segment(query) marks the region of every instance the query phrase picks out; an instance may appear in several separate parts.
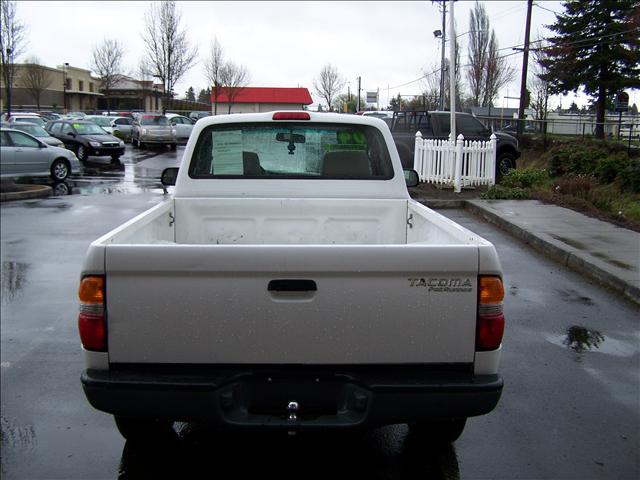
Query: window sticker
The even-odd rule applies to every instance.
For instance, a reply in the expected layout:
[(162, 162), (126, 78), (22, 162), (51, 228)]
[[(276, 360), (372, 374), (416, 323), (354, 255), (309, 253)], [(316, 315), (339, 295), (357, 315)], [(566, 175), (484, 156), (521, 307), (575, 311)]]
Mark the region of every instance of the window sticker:
[(213, 173), (217, 175), (243, 175), (243, 157), (242, 153), (243, 149), (242, 134), (242, 130), (233, 130), (231, 131), (216, 131), (212, 132), (212, 152), (214, 167)]

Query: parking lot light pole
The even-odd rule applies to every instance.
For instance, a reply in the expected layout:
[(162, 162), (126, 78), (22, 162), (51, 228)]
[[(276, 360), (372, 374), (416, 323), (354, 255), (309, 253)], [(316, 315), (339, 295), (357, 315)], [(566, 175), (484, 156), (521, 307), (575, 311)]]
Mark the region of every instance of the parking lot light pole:
[(63, 113), (66, 114), (67, 112), (67, 68), (69, 67), (69, 63), (65, 62), (63, 65)]

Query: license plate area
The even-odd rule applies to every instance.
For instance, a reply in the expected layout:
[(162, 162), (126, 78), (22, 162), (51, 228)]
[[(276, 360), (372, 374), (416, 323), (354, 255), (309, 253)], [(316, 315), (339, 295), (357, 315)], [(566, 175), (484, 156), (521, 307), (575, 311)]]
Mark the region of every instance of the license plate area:
[(342, 398), (342, 387), (343, 383), (336, 380), (317, 377), (311, 378), (289, 378), (266, 377), (252, 379), (248, 386), (248, 410), (250, 414), (281, 416), (285, 419), (290, 413), (288, 407), (292, 402), (298, 405), (297, 415), (300, 419), (316, 417), (322, 415), (336, 415)]

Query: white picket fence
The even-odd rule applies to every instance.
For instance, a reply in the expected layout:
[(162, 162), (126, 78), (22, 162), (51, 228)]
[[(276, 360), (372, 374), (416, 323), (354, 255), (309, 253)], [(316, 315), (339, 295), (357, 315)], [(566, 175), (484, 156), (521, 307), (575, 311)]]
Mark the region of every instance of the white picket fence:
[[(421, 132), (417, 132), (415, 140), (414, 167), (419, 176), (421, 182), (445, 184), (453, 184), (458, 193), (461, 186), (490, 185), (495, 185), (496, 151), (496, 136), (492, 134), (489, 141), (465, 141), (461, 133), (455, 143), (449, 140), (427, 139), (422, 138)], [(457, 159), (462, 159), (458, 163)]]

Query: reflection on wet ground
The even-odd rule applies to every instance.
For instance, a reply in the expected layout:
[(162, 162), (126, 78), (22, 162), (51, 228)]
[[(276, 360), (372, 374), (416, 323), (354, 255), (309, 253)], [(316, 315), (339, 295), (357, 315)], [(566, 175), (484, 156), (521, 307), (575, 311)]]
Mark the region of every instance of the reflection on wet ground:
[(7, 262), (0, 262), (1, 301), (3, 305), (7, 304), (17, 298), (27, 283), (26, 276), (29, 267), (30, 266), (24, 263), (7, 261)]
[(133, 151), (128, 147), (127, 152), (121, 161), (113, 161), (109, 158), (91, 157), (83, 163), (80, 174), (71, 176), (63, 182), (52, 182), (48, 177), (22, 177), (18, 183), (31, 184), (45, 184), (51, 186), (53, 190), (53, 196), (107, 194), (138, 193), (156, 189), (164, 190), (160, 180), (160, 176), (163, 169), (170, 166), (177, 166), (182, 155), (181, 148), (176, 152), (157, 149), (138, 151)]
[(605, 338), (599, 331), (592, 330), (579, 326), (572, 326), (567, 329), (567, 335), (563, 343), (565, 345), (577, 353), (581, 353), (592, 350), (594, 348), (598, 349), (601, 343), (604, 342)]
[[(387, 427), (368, 432), (342, 432), (336, 433), (320, 432), (299, 434), (292, 437), (284, 433), (221, 433), (185, 424), (177, 424), (176, 433), (172, 438), (156, 439), (155, 443), (127, 441), (123, 450), (118, 479), (159, 478), (351, 478), (357, 479), (398, 478), (419, 478), (456, 480), (460, 478), (458, 462), (454, 446), (432, 447), (408, 433), (406, 426)], [(395, 441), (389, 441), (389, 436), (394, 436)]]

